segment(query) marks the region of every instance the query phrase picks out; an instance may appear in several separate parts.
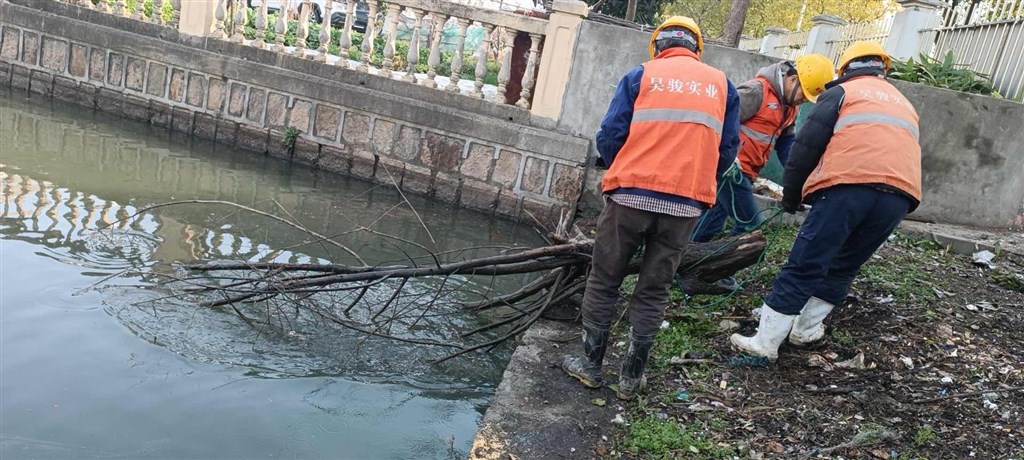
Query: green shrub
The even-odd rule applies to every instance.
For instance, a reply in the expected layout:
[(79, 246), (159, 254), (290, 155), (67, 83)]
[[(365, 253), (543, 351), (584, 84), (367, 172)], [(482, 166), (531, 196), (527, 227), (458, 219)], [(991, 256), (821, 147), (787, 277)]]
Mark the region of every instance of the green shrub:
[(952, 51), (949, 51), (941, 61), (921, 53), (918, 59), (894, 60), (888, 74), (890, 78), (963, 92), (1001, 97), (995, 88), (989, 76), (969, 69), (962, 65), (955, 63)]

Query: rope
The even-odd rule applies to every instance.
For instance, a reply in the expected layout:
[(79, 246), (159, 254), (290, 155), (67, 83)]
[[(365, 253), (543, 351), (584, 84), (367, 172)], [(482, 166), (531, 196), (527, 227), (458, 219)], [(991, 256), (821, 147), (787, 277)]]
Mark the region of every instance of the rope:
[[(731, 213), (729, 217), (745, 225), (752, 223), (763, 213), (770, 212), (773, 213), (748, 231), (758, 230), (780, 217), (784, 212), (783, 208), (776, 206), (760, 209), (751, 219), (745, 221), (737, 217), (735, 192), (733, 193), (730, 202)], [(689, 305), (688, 308), (701, 309), (707, 309), (716, 307), (728, 301), (748, 283), (753, 279), (753, 274), (746, 279), (737, 282), (736, 287), (723, 297), (706, 305)], [(725, 185), (740, 185), (743, 180), (742, 174), (737, 164), (733, 163), (723, 176), (723, 180), (715, 194), (719, 196)], [(721, 253), (730, 244), (726, 243), (720, 246), (710, 253), (690, 265), (687, 269), (694, 267)], [(776, 242), (774, 237), (767, 240), (765, 249), (751, 267), (758, 268), (763, 264), (769, 246)], [(706, 210), (698, 221), (693, 233), (697, 233), (710, 213)], [(677, 273), (673, 282), (676, 288), (682, 290), (681, 279)], [(633, 257), (642, 256), (645, 244), (642, 242)], [(686, 296), (687, 300), (691, 296)]]

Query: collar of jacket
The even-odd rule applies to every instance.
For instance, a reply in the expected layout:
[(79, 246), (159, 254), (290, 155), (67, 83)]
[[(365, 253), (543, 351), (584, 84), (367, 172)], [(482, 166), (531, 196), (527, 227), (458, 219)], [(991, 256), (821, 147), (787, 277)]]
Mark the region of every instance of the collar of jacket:
[(662, 59), (676, 57), (689, 57), (695, 59), (699, 61), (699, 57), (695, 53), (684, 47), (677, 46), (670, 48), (664, 50), (655, 56), (655, 59)]
[(869, 68), (860, 69), (849, 72), (835, 80), (826, 84), (826, 89), (828, 89), (851, 80), (861, 77), (869, 76), (884, 77), (884, 72), (881, 70)]

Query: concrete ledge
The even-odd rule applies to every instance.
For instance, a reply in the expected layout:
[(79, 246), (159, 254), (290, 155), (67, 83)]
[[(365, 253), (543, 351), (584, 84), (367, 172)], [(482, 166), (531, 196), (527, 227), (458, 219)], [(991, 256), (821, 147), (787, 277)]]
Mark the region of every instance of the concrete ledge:
[[(541, 320), (526, 331), (511, 358), (503, 377), (472, 446), (469, 458), (484, 460), (565, 458), (570, 459), (591, 459), (599, 456), (593, 449), (602, 443), (602, 436), (609, 436), (609, 423), (616, 415), (618, 402), (610, 389), (587, 389), (561, 371), (559, 365), (564, 354), (579, 352), (578, 326), (557, 322)], [(604, 398), (607, 404), (602, 407), (590, 403), (594, 398)]]

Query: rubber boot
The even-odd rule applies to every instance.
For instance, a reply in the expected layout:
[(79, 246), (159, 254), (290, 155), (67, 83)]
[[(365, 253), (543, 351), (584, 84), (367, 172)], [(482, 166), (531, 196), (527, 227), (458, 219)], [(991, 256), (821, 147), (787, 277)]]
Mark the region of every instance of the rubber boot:
[(789, 342), (794, 345), (800, 347), (809, 345), (822, 339), (825, 333), (825, 328), (822, 322), (833, 309), (834, 305), (815, 297), (811, 297), (795, 320), (791, 331), (789, 335)]
[(762, 306), (757, 333), (752, 337), (746, 337), (739, 334), (734, 334), (729, 338), (734, 348), (749, 355), (763, 357), (775, 362), (778, 356), (778, 348), (790, 332), (796, 317), (792, 315), (787, 315), (777, 312), (766, 304)]
[(577, 379), (585, 386), (589, 388), (599, 388), (603, 385), (602, 371), (602, 365), (608, 341), (610, 327), (598, 325), (583, 318), (583, 327), (582, 342), (583, 352), (582, 356), (565, 356), (561, 367), (568, 375)]
[(637, 393), (646, 388), (646, 377), (644, 372), (656, 335), (644, 336), (638, 336), (631, 331), (629, 347), (627, 352), (623, 359), (618, 387), (616, 394), (620, 400), (632, 400), (636, 398)]

